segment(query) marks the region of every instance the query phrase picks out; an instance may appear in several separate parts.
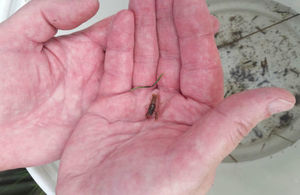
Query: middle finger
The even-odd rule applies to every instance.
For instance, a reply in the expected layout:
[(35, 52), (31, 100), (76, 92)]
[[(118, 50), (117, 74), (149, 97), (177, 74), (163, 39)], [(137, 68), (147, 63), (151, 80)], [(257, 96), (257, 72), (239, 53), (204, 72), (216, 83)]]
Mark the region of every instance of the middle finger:
[(158, 69), (158, 75), (164, 74), (164, 78), (159, 82), (159, 87), (162, 88), (172, 89), (179, 90), (180, 64), (180, 53), (177, 33), (173, 18), (173, 0), (156, 0), (157, 22), (157, 27), (159, 46), (159, 51), (160, 55)]
[(152, 85), (156, 78), (158, 54), (157, 34), (156, 27), (156, 19), (155, 4), (155, 0), (130, 0), (129, 8), (134, 12), (135, 16), (135, 51), (134, 62), (133, 85), (134, 87), (139, 86), (143, 86)]

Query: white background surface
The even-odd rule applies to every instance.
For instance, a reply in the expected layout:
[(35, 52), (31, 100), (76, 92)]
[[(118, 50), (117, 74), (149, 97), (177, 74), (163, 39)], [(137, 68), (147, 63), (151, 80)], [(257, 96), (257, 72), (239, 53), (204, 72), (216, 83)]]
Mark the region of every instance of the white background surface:
[[(208, 195), (254, 195), (262, 193), (266, 195), (280, 195), (284, 194), (291, 195), (300, 195), (300, 142), (298, 141), (295, 145), (271, 157), (267, 157), (256, 161), (234, 164), (223, 164), (217, 169), (217, 173), (215, 183)], [(51, 164), (45, 166), (30, 168), (28, 169), (29, 171), (37, 182), (49, 195), (54, 194), (57, 173), (58, 163)], [(100, 10), (96, 16), (92, 20), (81, 26), (76, 30), (81, 29), (101, 19), (111, 15), (122, 9), (127, 8), (128, 0), (102, 0)], [(25, 2), (25, 0), (0, 0), (0, 21), (2, 21)], [(300, 13), (300, 0), (277, 0), (289, 6)], [(67, 32), (60, 32), (60, 34), (64, 34)]]

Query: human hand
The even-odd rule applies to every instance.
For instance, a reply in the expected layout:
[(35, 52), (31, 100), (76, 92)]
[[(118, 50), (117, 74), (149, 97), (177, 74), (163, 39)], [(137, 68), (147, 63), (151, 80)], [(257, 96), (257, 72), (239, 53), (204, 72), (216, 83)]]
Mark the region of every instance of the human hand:
[[(135, 14), (136, 31), (135, 42), (135, 56), (134, 63), (128, 62), (123, 63), (111, 61), (108, 72), (104, 71), (103, 78), (113, 76), (113, 79), (101, 82), (100, 95), (84, 117), (80, 121), (65, 148), (60, 167), (57, 190), (57, 194), (173, 194), (203, 194), (207, 192), (213, 182), (215, 169), (222, 160), (226, 156), (233, 150), (242, 138), (260, 121), (268, 117), (272, 114), (290, 109), (295, 102), (294, 97), (289, 93), (281, 89), (271, 88), (259, 89), (245, 92), (235, 95), (223, 100), (223, 80), (220, 62), (213, 35), (217, 28), (216, 20), (209, 14), (204, 0), (180, 0), (156, 1), (156, 8), (154, 0), (131, 0), (131, 7)], [(157, 121), (145, 117), (151, 98), (152, 94), (160, 94), (159, 111), (159, 117)], [(130, 12), (123, 12), (122, 17), (116, 18), (115, 22), (125, 19), (118, 24), (128, 31), (133, 24), (133, 18)], [(129, 86), (151, 85), (161, 73), (165, 73), (157, 89), (140, 89), (131, 92)], [(133, 56), (132, 50), (121, 50), (129, 52), (124, 55)], [(133, 40), (129, 38), (128, 43), (133, 44)], [(122, 90), (112, 90), (116, 86)], [(156, 25), (158, 34), (158, 40), (156, 36)], [(118, 76), (122, 76), (123, 80), (119, 80)]]
[[(58, 159), (66, 142), (79, 119), (85, 112), (98, 93), (99, 81), (102, 77), (107, 35), (111, 24), (110, 18), (98, 23), (84, 31), (68, 36), (53, 38), (58, 29), (71, 29), (81, 24), (95, 14), (98, 9), (98, 0), (80, 0), (76, 1), (64, 0), (33, 0), (5, 22), (0, 25), (0, 95), (0, 170), (44, 164)], [(119, 37), (112, 35), (111, 39), (122, 42)]]

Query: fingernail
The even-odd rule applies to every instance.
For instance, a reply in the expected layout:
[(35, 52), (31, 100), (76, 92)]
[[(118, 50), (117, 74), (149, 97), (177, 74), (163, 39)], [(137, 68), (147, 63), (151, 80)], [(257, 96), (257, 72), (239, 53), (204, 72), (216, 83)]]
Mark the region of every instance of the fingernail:
[(270, 113), (270, 114), (274, 114), (285, 111), (289, 110), (294, 107), (294, 103), (288, 101), (283, 99), (278, 99), (273, 101), (268, 105), (268, 109)]

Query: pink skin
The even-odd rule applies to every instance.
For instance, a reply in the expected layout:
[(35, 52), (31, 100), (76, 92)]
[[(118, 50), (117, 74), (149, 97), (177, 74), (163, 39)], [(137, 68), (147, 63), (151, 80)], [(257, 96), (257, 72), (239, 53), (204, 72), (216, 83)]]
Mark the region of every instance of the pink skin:
[[(45, 1), (34, 0), (12, 17), (0, 25), (0, 83), (0, 103), (0, 144), (0, 170), (44, 164), (59, 159), (66, 141), (80, 118), (95, 99), (99, 90), (99, 80), (103, 73), (104, 52), (106, 45), (107, 29), (109, 28), (111, 19), (104, 20), (87, 30), (70, 36), (52, 38), (58, 29), (71, 29), (85, 21), (95, 14), (98, 8), (98, 4), (96, 0), (80, 1), (70, 4), (70, 0), (56, 1), (49, 0)], [(67, 8), (71, 13), (66, 13)]]
[[(38, 165), (58, 159), (64, 149), (58, 179), (57, 194), (172, 194), (205, 194), (213, 182), (215, 170), (223, 158), (233, 150), (242, 138), (260, 121), (275, 113), (292, 108), (296, 99), (286, 90), (272, 88), (254, 90), (234, 95), (223, 101), (223, 80), (220, 60), (213, 38), (218, 26), (216, 19), (209, 14), (204, 0), (131, 0), (130, 7), (133, 12), (123, 11), (116, 16), (103, 21), (83, 32), (59, 38), (52, 38), (57, 29), (71, 29), (88, 19), (97, 11), (98, 5), (96, 0), (57, 0), (35, 0), (0, 26), (0, 46), (1, 86), (0, 109), (0, 170), (19, 167)], [(158, 121), (146, 119), (145, 115), (153, 93), (160, 93), (160, 111)], [(161, 73), (165, 73), (157, 89), (141, 89), (130, 92), (133, 86), (152, 84)], [(18, 67), (22, 64), (27, 68)]]
[[(216, 19), (209, 14), (204, 0), (170, 0), (164, 1), (156, 0), (131, 0), (130, 7), (135, 17), (128, 11), (121, 12), (114, 20), (111, 34), (128, 35), (126, 40), (108, 39), (107, 45), (117, 49), (118, 53), (114, 52), (105, 59), (103, 79), (100, 86), (100, 93), (97, 99), (81, 119), (66, 146), (61, 160), (57, 190), (57, 195), (80, 194), (101, 194), (118, 195), (122, 194), (165, 195), (205, 194), (212, 184), (216, 168), (223, 158), (231, 152), (245, 135), (259, 122), (274, 113), (289, 109), (293, 106), (295, 99), (290, 93), (280, 89), (271, 88), (254, 90), (235, 95), (223, 101), (223, 81), (221, 65), (217, 49), (213, 37), (218, 27)], [(160, 95), (159, 119), (146, 119), (145, 115), (154, 93)], [(156, 89), (139, 89), (132, 92), (130, 86), (151, 85), (162, 72), (164, 76)]]

